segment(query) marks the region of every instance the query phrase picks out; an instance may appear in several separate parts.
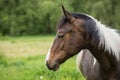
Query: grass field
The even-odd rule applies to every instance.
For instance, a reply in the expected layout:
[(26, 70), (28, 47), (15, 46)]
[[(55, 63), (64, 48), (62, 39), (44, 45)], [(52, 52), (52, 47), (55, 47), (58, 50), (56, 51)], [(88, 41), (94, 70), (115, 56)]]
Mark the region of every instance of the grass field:
[(46, 68), (45, 63), (45, 57), (48, 50), (50, 46), (51, 45), (54, 38), (53, 36), (25, 36), (21, 37), (0, 37), (0, 80), (85, 80), (82, 76), (78, 70), (76, 66), (76, 57), (73, 57), (67, 61), (63, 64), (61, 66), (59, 70), (55, 72), (54, 71), (50, 71)]

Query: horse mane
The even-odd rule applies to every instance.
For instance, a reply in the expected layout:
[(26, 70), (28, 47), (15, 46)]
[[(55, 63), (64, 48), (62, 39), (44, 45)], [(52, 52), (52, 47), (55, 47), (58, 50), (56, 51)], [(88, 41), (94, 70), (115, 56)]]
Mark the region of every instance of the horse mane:
[(95, 25), (97, 30), (97, 34), (95, 35), (98, 35), (99, 39), (99, 47), (104, 47), (105, 49), (105, 51), (107, 51), (111, 54), (115, 56), (117, 59), (118, 60), (119, 60), (120, 54), (120, 36), (117, 30), (115, 29), (111, 29), (113, 28), (108, 27), (100, 22), (96, 20), (96, 19), (91, 16), (88, 15), (88, 17), (89, 17), (97, 24)]
[[(60, 29), (61, 28), (62, 28), (65, 23), (69, 22), (63, 15), (62, 17), (57, 25), (56, 30)], [(82, 14), (76, 13), (72, 13), (72, 15), (76, 18), (81, 18), (85, 20), (89, 20), (91, 18), (86, 15), (81, 13)]]
[[(118, 31), (115, 29), (110, 28), (100, 22), (91, 16), (90, 16), (86, 14), (72, 13), (72, 15), (76, 18), (81, 18), (85, 20), (86, 21), (85, 24), (85, 28), (88, 35), (89, 33), (89, 37), (91, 37), (93, 41), (98, 43), (99, 45), (99, 47), (102, 47), (106, 50), (104, 51), (108, 51), (110, 55), (114, 55), (117, 59), (118, 60), (119, 60), (120, 54), (120, 37)], [(63, 16), (59, 23), (59, 24), (60, 25), (56, 27), (59, 28), (63, 26), (59, 26), (61, 25), (65, 24), (67, 22), (67, 18), (66, 20)]]

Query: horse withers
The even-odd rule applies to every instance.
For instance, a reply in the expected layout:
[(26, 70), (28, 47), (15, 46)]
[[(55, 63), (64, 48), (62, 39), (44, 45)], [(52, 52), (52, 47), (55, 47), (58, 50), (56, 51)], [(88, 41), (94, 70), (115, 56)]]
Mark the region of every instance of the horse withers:
[(57, 33), (54, 41), (51, 47), (48, 52), (46, 59), (46, 64), (48, 68), (48, 69), (53, 70), (55, 71), (59, 69), (60, 64), (64, 63), (67, 60), (73, 56), (77, 54), (78, 54), (77, 61), (78, 66), (84, 76), (87, 80), (120, 80), (120, 41), (120, 37), (116, 30), (115, 29), (111, 29), (102, 24), (94, 18), (91, 16), (85, 14), (73, 13), (68, 12), (62, 5), (63, 15), (57, 26)]

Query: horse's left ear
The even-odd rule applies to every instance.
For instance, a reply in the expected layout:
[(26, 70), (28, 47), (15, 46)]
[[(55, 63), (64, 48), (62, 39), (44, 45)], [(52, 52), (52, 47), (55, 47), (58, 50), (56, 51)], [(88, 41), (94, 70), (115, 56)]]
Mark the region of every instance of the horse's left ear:
[(62, 10), (64, 14), (64, 15), (69, 22), (70, 20), (71, 24), (75, 19), (74, 15), (73, 17), (72, 14), (67, 11), (62, 4)]

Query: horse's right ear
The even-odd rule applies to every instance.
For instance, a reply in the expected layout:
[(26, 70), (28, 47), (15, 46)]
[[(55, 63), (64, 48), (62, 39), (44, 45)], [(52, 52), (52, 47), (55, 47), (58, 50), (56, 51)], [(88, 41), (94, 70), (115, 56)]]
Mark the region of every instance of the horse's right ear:
[(75, 19), (74, 15), (73, 17), (72, 14), (67, 11), (62, 4), (62, 10), (64, 14), (64, 15), (68, 21), (73, 22)]

